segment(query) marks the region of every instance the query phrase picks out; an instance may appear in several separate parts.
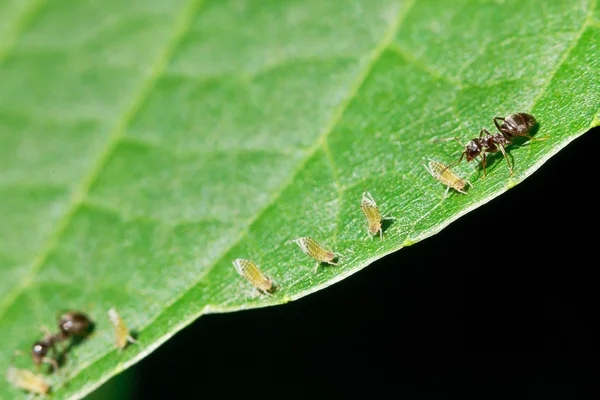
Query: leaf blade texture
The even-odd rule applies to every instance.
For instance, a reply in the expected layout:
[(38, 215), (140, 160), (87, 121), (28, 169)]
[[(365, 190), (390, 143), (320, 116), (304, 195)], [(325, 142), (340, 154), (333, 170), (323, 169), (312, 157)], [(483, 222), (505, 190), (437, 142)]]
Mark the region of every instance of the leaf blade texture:
[[(0, 365), (9, 365), (13, 350), (25, 351), (41, 336), (40, 325), (54, 327), (57, 309), (78, 308), (95, 318), (97, 332), (68, 354), (69, 385), (55, 390), (60, 397), (80, 398), (118, 372), (136, 362), (202, 314), (282, 304), (331, 285), (389, 253), (433, 235), (453, 221), (523, 181), (555, 153), (599, 122), (600, 40), (599, 8), (596, 1), (507, 1), (501, 4), (478, 1), (275, 1), (159, 0), (111, 1), (20, 1), (9, 0), (0, 12), (0, 206), (2, 217), (0, 232), (0, 334), (4, 339)], [(461, 149), (456, 143), (432, 143), (434, 139), (457, 136), (465, 143), (484, 127), (493, 132), (492, 118), (522, 111), (532, 113), (540, 123), (539, 136), (550, 135), (547, 141), (515, 144), (507, 149), (516, 175), (511, 179), (503, 157), (491, 156), (485, 181), (478, 163), (461, 163), (452, 170), (475, 184), (467, 196), (454, 194), (443, 200), (444, 187), (431, 178), (419, 163), (429, 157), (448, 164), (458, 159)], [(252, 259), (279, 285), (275, 295), (255, 298), (230, 264), (236, 258)], [(345, 256), (339, 266), (312, 271), (314, 264), (288, 241), (307, 235)], [(382, 214), (396, 218), (384, 231), (385, 240), (366, 240), (360, 202), (363, 191), (373, 193)], [(105, 311), (116, 306), (130, 328), (138, 331), (140, 344), (118, 353)], [(16, 390), (1, 381), (0, 397), (14, 397)]]

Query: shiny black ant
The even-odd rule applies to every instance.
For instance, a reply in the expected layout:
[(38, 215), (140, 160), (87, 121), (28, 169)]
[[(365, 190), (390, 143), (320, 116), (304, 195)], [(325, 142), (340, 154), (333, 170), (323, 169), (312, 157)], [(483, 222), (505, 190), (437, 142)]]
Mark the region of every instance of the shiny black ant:
[[(50, 364), (55, 372), (58, 370), (58, 355), (64, 355), (64, 352), (57, 352), (57, 345), (71, 337), (84, 337), (91, 333), (93, 324), (89, 318), (83, 313), (76, 311), (68, 311), (60, 317), (58, 322), (59, 332), (55, 334), (47, 332), (42, 340), (37, 341), (32, 345), (31, 356), (33, 361), (38, 367), (43, 363)], [(51, 351), (55, 358), (47, 356)]]
[[(484, 173), (482, 179), (486, 177), (486, 167), (487, 163), (486, 158), (486, 153), (496, 153), (499, 149), (506, 160), (509, 167), (510, 175), (513, 176), (513, 170), (508, 157), (506, 153), (505, 146), (513, 143), (513, 139), (517, 137), (526, 137), (532, 140), (546, 140), (548, 136), (544, 138), (533, 138), (529, 134), (538, 123), (532, 115), (525, 113), (514, 113), (505, 118), (501, 117), (495, 117), (493, 121), (500, 133), (492, 134), (484, 127), (479, 133), (479, 137), (472, 139), (465, 146), (457, 137), (438, 140), (439, 141), (456, 140), (464, 149), (458, 161), (447, 166), (449, 168), (461, 162), (465, 157), (468, 163), (481, 155)], [(501, 125), (497, 121), (502, 121)]]

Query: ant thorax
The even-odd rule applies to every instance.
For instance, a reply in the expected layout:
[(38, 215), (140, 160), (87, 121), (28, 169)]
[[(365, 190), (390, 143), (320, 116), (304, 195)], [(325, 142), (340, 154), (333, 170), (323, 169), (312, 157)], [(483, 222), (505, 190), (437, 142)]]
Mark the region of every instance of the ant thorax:
[(490, 137), (490, 147), (493, 146), (495, 147), (495, 144), (507, 145), (512, 143), (512, 141), (501, 134), (499, 133)]

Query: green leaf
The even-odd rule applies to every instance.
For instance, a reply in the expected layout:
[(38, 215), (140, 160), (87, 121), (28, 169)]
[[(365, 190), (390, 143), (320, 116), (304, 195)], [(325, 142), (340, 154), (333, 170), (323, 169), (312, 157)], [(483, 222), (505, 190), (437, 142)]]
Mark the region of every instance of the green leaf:
[[(95, 334), (70, 350), (64, 368), (66, 386), (54, 378), (56, 395), (61, 398), (80, 398), (117, 373), (132, 365), (202, 314), (282, 304), (331, 285), (385, 255), (437, 233), (453, 221), (524, 180), (561, 148), (600, 122), (600, 12), (596, 1), (462, 1), (328, 0), (210, 0), (136, 1), (10, 0), (0, 8), (0, 87), (0, 335), (3, 339), (0, 365), (8, 365), (14, 350), (28, 351), (43, 325), (56, 329), (55, 312), (72, 307), (87, 312), (96, 322)], [(445, 187), (430, 176), (420, 164), (428, 157), (447, 163), (457, 160), (462, 150), (456, 142), (434, 143), (432, 139), (456, 136), (467, 142), (483, 127), (493, 130), (492, 117), (530, 111), (540, 122), (539, 136), (550, 135), (547, 141), (520, 142), (508, 147), (515, 174), (512, 178), (501, 154), (490, 156), (486, 180), (478, 163), (462, 163), (453, 170), (474, 183), (468, 195), (452, 194), (443, 200)], [(274, 296), (253, 296), (253, 288), (239, 277), (230, 262), (237, 257), (252, 259), (280, 285)], [(371, 192), (384, 215), (393, 216), (382, 240), (366, 240), (366, 224), (359, 205), (364, 190)], [(289, 240), (306, 235), (344, 255), (340, 266), (323, 266), (314, 274), (314, 263)], [(138, 331), (140, 343), (118, 353), (105, 312), (114, 305), (130, 327)], [(2, 380), (0, 398), (13, 398), (18, 391)], [(31, 368), (31, 362), (23, 356), (18, 365)]]

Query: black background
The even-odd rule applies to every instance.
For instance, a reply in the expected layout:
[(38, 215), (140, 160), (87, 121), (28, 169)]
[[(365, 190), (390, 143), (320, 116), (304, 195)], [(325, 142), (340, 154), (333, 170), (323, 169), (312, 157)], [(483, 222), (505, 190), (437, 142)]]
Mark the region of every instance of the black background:
[(591, 398), (598, 379), (598, 293), (599, 279), (597, 254), (600, 249), (597, 232), (600, 225), (597, 189), (599, 179), (600, 130), (596, 128), (571, 143), (520, 185), (456, 221), (435, 236), (390, 255), (336, 285), (286, 305), (221, 315), (204, 315), (121, 377), (135, 384), (128, 398), (185, 398), (277, 397), (288, 398), (325, 397), (344, 398), (365, 388), (378, 399), (386, 389), (392, 397), (423, 398), (446, 398), (474, 394), (479, 398), (550, 398)]

